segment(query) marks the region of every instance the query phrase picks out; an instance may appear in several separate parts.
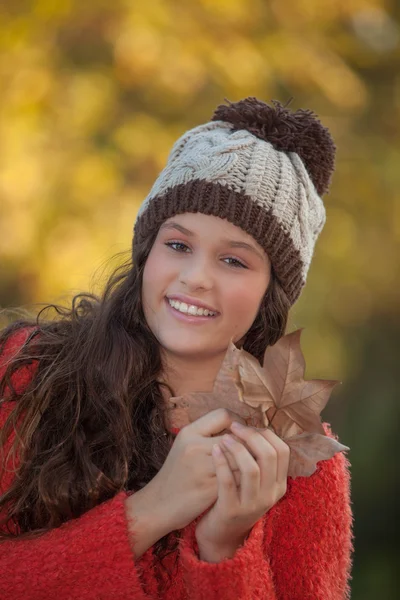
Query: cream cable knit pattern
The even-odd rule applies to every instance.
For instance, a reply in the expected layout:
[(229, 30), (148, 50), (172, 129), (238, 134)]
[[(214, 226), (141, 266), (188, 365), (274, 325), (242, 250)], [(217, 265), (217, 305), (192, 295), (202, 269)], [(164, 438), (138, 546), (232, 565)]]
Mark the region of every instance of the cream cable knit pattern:
[(310, 265), (316, 240), (326, 221), (326, 211), (303, 162), (297, 153), (278, 150), (269, 142), (257, 137), (245, 129), (235, 130), (230, 122), (215, 120), (189, 130), (176, 141), (169, 155), (166, 167), (161, 172), (139, 210), (135, 227), (135, 236), (142, 237), (152, 227), (160, 225), (166, 218), (182, 212), (203, 212), (226, 218), (251, 234), (268, 253), (280, 281), (292, 303), (297, 299), (305, 282)]

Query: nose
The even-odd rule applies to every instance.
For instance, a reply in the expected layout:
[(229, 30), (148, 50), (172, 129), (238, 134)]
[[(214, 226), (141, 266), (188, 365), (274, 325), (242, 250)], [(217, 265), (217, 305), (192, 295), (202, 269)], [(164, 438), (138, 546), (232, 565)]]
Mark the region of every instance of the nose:
[(193, 290), (200, 289), (211, 289), (213, 286), (213, 276), (211, 267), (206, 260), (199, 257), (193, 258), (190, 260), (186, 261), (184, 266), (180, 272), (179, 279), (180, 283), (184, 285), (189, 289)]

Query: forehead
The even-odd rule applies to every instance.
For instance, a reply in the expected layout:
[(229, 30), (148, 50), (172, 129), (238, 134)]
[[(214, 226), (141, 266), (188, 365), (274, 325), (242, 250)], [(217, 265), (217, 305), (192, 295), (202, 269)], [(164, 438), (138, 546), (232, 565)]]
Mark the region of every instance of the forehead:
[(232, 239), (239, 239), (257, 245), (257, 243), (252, 236), (239, 227), (225, 219), (212, 215), (208, 215), (201, 213), (182, 213), (169, 218), (161, 225), (160, 230), (170, 229), (177, 225), (182, 227), (192, 234), (200, 236), (203, 235), (221, 237), (232, 237)]

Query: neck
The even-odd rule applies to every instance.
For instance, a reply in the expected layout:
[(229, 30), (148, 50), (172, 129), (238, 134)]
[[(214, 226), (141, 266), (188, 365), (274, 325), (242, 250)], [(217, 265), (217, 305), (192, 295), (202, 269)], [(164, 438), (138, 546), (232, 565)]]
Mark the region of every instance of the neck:
[(203, 391), (204, 392), (212, 392), (214, 383), (225, 356), (225, 352), (207, 357), (195, 357), (191, 358), (168, 354), (163, 357), (163, 379), (172, 389), (174, 396), (180, 396), (187, 393)]

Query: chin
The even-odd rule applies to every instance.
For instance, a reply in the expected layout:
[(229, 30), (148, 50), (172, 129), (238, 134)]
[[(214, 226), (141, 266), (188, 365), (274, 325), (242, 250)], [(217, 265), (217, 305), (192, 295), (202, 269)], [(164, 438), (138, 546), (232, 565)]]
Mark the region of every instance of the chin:
[(178, 355), (183, 358), (198, 357), (204, 357), (221, 352), (219, 343), (218, 345), (212, 340), (208, 341), (202, 340), (195, 341), (193, 337), (184, 339), (177, 339), (176, 335), (173, 340), (161, 339), (159, 340), (162, 350), (170, 354)]

